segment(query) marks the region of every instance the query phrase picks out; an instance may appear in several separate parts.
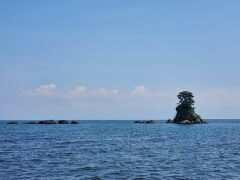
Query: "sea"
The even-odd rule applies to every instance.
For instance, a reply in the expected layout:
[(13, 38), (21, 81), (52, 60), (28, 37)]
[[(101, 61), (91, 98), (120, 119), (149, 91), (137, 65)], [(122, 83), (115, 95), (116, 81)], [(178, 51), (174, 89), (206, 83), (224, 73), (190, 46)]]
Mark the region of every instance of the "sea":
[(46, 125), (22, 124), (27, 121), (21, 121), (16, 125), (7, 125), (5, 121), (0, 121), (0, 180), (27, 180), (31, 179), (56, 180), (64, 180), (87, 179), (91, 180), (110, 179), (123, 180), (128, 179), (143, 180), (147, 179), (151, 180), (160, 179), (197, 179), (201, 180), (208, 179), (240, 179), (240, 120), (208, 120), (209, 124), (195, 125), (185, 125), (167, 124), (163, 121), (159, 121), (155, 124), (135, 124), (134, 121), (112, 120), (81, 120), (78, 124), (58, 125)]

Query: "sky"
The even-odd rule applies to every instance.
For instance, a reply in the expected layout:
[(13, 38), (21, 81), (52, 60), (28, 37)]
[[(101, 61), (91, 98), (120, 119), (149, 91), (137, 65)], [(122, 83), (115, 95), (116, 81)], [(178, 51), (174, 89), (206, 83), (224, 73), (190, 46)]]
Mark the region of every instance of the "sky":
[(174, 0), (170, 1), (156, 0), (51, 0), (21, 0), (0, 0), (0, 119), (142, 119), (166, 119), (175, 117), (175, 108), (178, 101), (176, 96), (180, 91), (187, 90), (192, 91), (195, 96), (195, 102), (196, 111), (204, 118), (240, 118), (240, 22), (240, 0), (203, 0), (199, 1), (185, 0)]

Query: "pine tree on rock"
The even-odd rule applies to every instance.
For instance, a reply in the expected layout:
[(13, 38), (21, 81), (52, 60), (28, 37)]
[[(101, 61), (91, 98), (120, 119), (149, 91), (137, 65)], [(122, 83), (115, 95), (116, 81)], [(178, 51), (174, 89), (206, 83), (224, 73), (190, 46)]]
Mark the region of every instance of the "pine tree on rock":
[(195, 113), (195, 110), (194, 105), (195, 101), (193, 99), (194, 97), (192, 93), (188, 91), (183, 91), (178, 94), (178, 96), (179, 102), (176, 108), (177, 113), (176, 114), (175, 119), (174, 117), (173, 123), (183, 124), (204, 123), (205, 123), (198, 114)]

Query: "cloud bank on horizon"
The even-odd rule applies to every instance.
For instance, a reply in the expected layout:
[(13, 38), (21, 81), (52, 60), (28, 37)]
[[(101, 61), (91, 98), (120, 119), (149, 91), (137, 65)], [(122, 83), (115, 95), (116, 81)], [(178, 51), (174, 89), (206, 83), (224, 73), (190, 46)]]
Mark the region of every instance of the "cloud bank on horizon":
[[(155, 98), (165, 98), (165, 101), (159, 101), (159, 104), (163, 103), (168, 104), (173, 102), (173, 98), (175, 101), (178, 93), (177, 91), (165, 90), (159, 91), (161, 90), (153, 91), (149, 90), (146, 86), (142, 85), (137, 86), (128, 92), (122, 92), (116, 89), (110, 90), (103, 88), (99, 88), (95, 90), (88, 90), (86, 86), (78, 86), (72, 90), (68, 91), (63, 91), (59, 90), (55, 84), (45, 84), (47, 85), (42, 85), (32, 90), (28, 90), (21, 93), (18, 97), (25, 98), (49, 97), (49, 98), (53, 97), (61, 99), (74, 99), (87, 97), (92, 98), (113, 98), (125, 99), (123, 98), (129, 99), (130, 97), (137, 98), (150, 98), (148, 99)], [(197, 97), (195, 97), (198, 102), (196, 102), (209, 107), (232, 106), (238, 106), (240, 103), (240, 89), (210, 89), (206, 90), (207, 89), (197, 92)]]
[[(30, 90), (26, 90), (18, 95), (19, 100), (28, 102), (36, 102), (38, 105), (40, 99), (40, 105), (45, 106), (44, 104), (49, 104), (54, 106), (58, 106), (58, 103), (65, 106), (66, 109), (72, 108), (76, 110), (81, 114), (82, 113), (82, 109), (95, 111), (95, 109), (100, 109), (104, 111), (110, 107), (116, 111), (120, 111), (127, 108), (129, 110), (134, 112), (139, 111), (153, 109), (159, 114), (159, 117), (152, 115), (152, 118), (163, 119), (167, 118), (165, 113), (163, 117), (160, 113), (163, 108), (168, 117), (170, 118), (174, 116), (174, 109), (178, 100), (176, 96), (179, 92), (175, 90), (168, 90), (164, 89), (160, 90), (151, 90), (143, 85), (139, 85), (125, 92), (115, 89), (98, 88), (94, 90), (90, 90), (85, 86), (81, 85), (76, 87), (71, 90), (64, 91), (57, 88), (57, 85), (53, 84), (45, 84)], [(214, 109), (231, 108), (235, 109), (239, 108), (240, 102), (240, 89), (203, 89), (199, 91), (191, 90), (194, 92), (196, 103), (196, 108), (201, 110), (208, 109)], [(142, 116), (135, 115), (129, 118), (148, 118), (141, 115)], [(61, 116), (54, 116), (57, 118), (66, 116), (59, 115)], [(122, 116), (123, 119), (127, 119), (127, 116)], [(93, 117), (89, 119), (95, 119), (98, 117)], [(74, 118), (80, 118), (78, 115)], [(108, 119), (107, 117), (102, 119)], [(38, 108), (41, 106), (37, 105)]]
[(74, 1), (69, 2), (56, 0), (48, 1), (0, 1), (0, 119), (32, 119), (61, 118), (84, 119), (159, 119), (172, 118), (175, 114), (178, 93), (183, 90), (188, 90), (193, 92), (195, 96), (197, 112), (204, 118), (240, 118), (240, 60), (240, 20), (240, 1), (222, 1), (216, 0), (204, 1), (162, 1), (128, 0), (114, 1), (110, 0)]

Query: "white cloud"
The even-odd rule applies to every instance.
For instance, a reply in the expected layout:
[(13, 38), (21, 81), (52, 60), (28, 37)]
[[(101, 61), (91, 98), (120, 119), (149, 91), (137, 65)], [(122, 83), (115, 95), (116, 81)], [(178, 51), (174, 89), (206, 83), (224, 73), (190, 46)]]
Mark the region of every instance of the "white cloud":
[(76, 96), (81, 96), (85, 94), (87, 89), (85, 86), (80, 86), (76, 87), (73, 91), (70, 92), (71, 95)]
[(49, 84), (47, 85), (41, 85), (33, 90), (25, 91), (21, 94), (21, 96), (32, 97), (40, 97), (45, 96), (49, 97), (54, 96), (55, 98), (68, 99), (78, 99), (83, 97), (86, 98), (103, 98), (120, 97), (120, 93), (119, 90), (115, 89), (111, 90), (107, 90), (106, 88), (101, 88), (91, 91), (87, 91), (87, 87), (83, 86), (79, 86), (74, 89), (67, 92), (61, 91), (56, 91), (56, 89), (57, 89), (55, 84)]
[(35, 89), (34, 90), (26, 91), (23, 93), (25, 96), (37, 96), (50, 95), (54, 94), (56, 90), (56, 85), (54, 84), (49, 84), (47, 85), (42, 85)]
[(96, 90), (95, 93), (101, 95), (108, 93), (106, 92), (108, 91), (104, 88), (100, 88)]
[(140, 85), (136, 87), (135, 87), (133, 91), (132, 92), (133, 95), (142, 95), (147, 94), (147, 90), (145, 86), (144, 85)]
[(120, 94), (118, 90), (117, 91), (116, 89), (109, 92), (113, 95), (119, 95)]
[(149, 90), (146, 86), (142, 85), (140, 85), (136, 86), (131, 92), (130, 95), (133, 95), (131, 96), (139, 98), (143, 97), (146, 98), (150, 98), (150, 99), (154, 97), (158, 97), (158, 98), (162, 96), (164, 95), (162, 94), (169, 94), (169, 93), (167, 90), (166, 92), (162, 91), (155, 91)]
[(118, 90), (114, 89), (115, 90), (108, 90), (104, 88), (100, 88), (96, 90), (89, 93), (89, 96), (98, 97), (113, 97), (113, 96), (115, 97), (121, 94), (120, 93)]
[(45, 94), (50, 93), (51, 93), (56, 89), (56, 85), (54, 84), (51, 84), (47, 85), (42, 85), (35, 89), (35, 92), (40, 93), (47, 93)]

